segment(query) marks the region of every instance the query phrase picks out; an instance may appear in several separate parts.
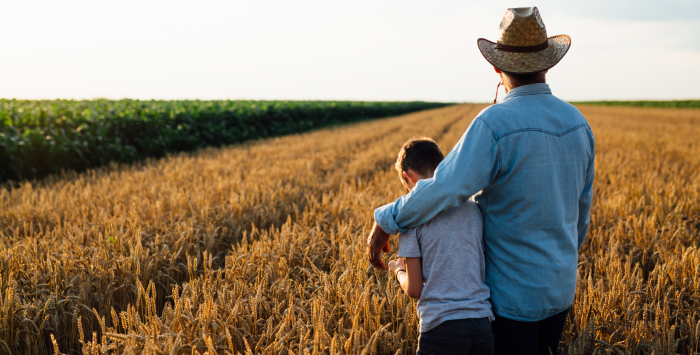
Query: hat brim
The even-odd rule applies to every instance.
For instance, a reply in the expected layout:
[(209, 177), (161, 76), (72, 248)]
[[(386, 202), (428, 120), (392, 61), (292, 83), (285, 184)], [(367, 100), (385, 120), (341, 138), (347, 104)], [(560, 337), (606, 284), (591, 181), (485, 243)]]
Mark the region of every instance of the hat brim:
[(523, 74), (533, 73), (549, 69), (556, 65), (564, 56), (568, 51), (571, 45), (571, 38), (567, 35), (556, 35), (548, 38), (549, 45), (547, 49), (541, 51), (525, 53), (519, 53), (503, 51), (496, 48), (497, 43), (481, 38), (477, 42), (480, 51), (486, 60), (499, 70), (510, 73)]

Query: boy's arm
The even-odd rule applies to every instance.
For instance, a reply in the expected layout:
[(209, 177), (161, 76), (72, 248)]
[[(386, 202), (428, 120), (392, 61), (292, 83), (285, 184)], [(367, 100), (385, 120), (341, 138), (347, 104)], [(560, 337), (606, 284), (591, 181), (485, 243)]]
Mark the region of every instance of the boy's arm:
[(390, 267), (396, 275), (401, 287), (408, 296), (415, 299), (420, 298), (423, 286), (423, 278), (420, 258), (416, 257), (410, 257), (412, 258), (398, 259), (390, 262)]

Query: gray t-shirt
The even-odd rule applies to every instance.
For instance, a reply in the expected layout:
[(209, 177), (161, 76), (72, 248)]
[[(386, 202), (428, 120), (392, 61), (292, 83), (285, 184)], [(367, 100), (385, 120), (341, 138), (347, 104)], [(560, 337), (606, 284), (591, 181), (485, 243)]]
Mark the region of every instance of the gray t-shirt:
[(424, 285), (416, 307), (420, 320), (420, 333), (426, 332), (445, 321), (459, 319), (488, 317), (492, 319), (493, 315), (489, 301), (490, 291), (485, 282), (485, 265), (483, 251), (483, 227), (481, 214), (477, 205), (472, 200), (450, 211), (443, 212), (424, 224), (399, 235), (399, 257), (423, 257), (421, 262)]

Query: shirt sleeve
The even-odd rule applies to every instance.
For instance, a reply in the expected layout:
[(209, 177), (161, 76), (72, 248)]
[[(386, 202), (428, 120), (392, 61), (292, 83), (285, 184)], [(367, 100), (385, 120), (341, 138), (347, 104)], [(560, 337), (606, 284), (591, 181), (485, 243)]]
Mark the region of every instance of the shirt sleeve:
[(577, 227), (578, 229), (578, 249), (580, 249), (585, 239), (590, 223), (590, 214), (592, 202), (593, 189), (592, 188), (594, 177), (595, 148), (593, 147), (590, 161), (586, 173), (585, 185), (579, 200), (579, 215)]
[(422, 255), (418, 241), (417, 230), (414, 228), (406, 231), (406, 233), (402, 233), (398, 235), (398, 248), (399, 246), (398, 255), (400, 257), (421, 257)]
[(439, 165), (436, 170), (433, 178), (418, 181), (415, 187), (410, 193), (399, 198), (396, 202), (377, 208), (374, 213), (375, 221), (385, 232), (392, 234), (403, 232), (410, 228), (414, 228), (428, 221), (441, 212), (450, 210), (464, 203), (473, 195), (488, 186), (496, 177), (500, 168), (500, 149), (492, 131), (486, 123), (477, 116), (453, 149)]

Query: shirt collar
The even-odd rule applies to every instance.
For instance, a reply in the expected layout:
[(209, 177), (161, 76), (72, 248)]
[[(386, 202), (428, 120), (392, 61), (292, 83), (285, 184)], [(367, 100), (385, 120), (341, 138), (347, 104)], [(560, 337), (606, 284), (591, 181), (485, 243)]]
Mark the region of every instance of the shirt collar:
[(545, 83), (537, 83), (535, 84), (523, 85), (509, 91), (501, 102), (506, 101), (512, 98), (520, 96), (542, 94), (552, 94), (549, 85)]

